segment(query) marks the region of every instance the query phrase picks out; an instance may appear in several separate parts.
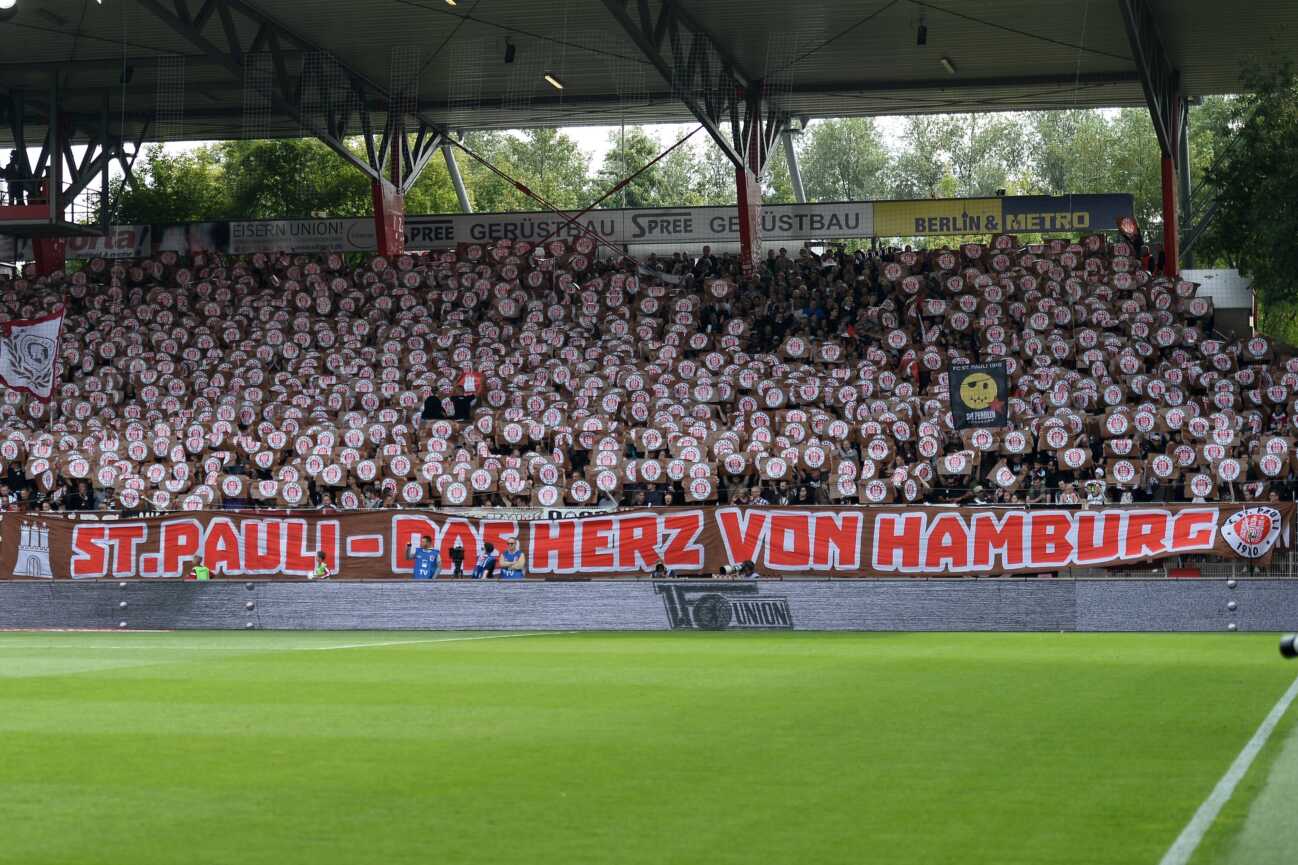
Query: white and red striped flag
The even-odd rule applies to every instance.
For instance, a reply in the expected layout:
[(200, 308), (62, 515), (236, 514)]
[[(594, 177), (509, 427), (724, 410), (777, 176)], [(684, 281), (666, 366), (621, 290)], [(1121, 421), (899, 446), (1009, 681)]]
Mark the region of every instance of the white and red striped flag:
[(51, 399), (55, 383), (59, 342), (64, 316), (64, 309), (61, 305), (53, 314), (34, 319), (0, 322), (0, 384), (26, 393), (46, 403)]

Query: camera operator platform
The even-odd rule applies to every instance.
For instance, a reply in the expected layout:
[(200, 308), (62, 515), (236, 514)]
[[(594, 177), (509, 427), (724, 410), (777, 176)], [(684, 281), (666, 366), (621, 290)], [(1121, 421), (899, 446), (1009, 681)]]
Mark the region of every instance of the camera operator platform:
[[(38, 277), (64, 270), (67, 238), (105, 236), (110, 218), (109, 167), (117, 159), (130, 174), (118, 129), (112, 129), (106, 95), (100, 110), (86, 115), (65, 113), (57, 75), (43, 100), (35, 91), (14, 91), (0, 108), (0, 135), (10, 146), (0, 145), (0, 168), (4, 174), (0, 189), (0, 241), (8, 259), (33, 259)], [(78, 220), (78, 209), (89, 210), (79, 200), (98, 178), (100, 189), (96, 216), (101, 224), (86, 224), (86, 220)], [(18, 241), (30, 241), (31, 250), (20, 254)], [(79, 159), (74, 157), (74, 147), (83, 148)]]
[(4, 203), (0, 205), (0, 235), (32, 241), (32, 257), (35, 261), (37, 275), (46, 275), (63, 269), (65, 262), (65, 240), (70, 237), (101, 236), (105, 232), (98, 226), (77, 224), (66, 220), (58, 203), (58, 196), (50, 196), (48, 178), (37, 180), (21, 179), (8, 181)]

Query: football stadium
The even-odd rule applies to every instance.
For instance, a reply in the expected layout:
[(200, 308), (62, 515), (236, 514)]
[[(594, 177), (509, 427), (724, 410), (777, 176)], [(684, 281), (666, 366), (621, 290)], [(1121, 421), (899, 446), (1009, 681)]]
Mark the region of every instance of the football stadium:
[(1298, 6), (1270, 0), (1233, 8), (1194, 0), (856, 0), (800, 4), (723, 0), (0, 0), (0, 852), (0, 863), (874, 863), (1250, 865), (1291, 862), (1298, 847), (1298, 552), (1293, 548), (1298, 480), (1298, 215), (1291, 206), (1298, 154)]

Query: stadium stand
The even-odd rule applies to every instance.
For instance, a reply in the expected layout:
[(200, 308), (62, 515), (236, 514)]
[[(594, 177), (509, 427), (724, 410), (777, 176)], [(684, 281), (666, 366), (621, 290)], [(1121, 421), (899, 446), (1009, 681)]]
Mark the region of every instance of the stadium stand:
[[(1212, 332), (1213, 307), (1193, 283), (1152, 276), (1130, 244), (1098, 236), (1023, 245), (1009, 235), (952, 249), (770, 252), (760, 273), (745, 279), (735, 258), (715, 255), (600, 259), (591, 240), (462, 246), (452, 251), (350, 262), (341, 255), (160, 256), (127, 264), (96, 260), (66, 278), (0, 280), (0, 317), (25, 320), (67, 305), (56, 399), (48, 405), (8, 390), (0, 407), (0, 505), (18, 509), (152, 510), (257, 507), (357, 508), (488, 505), (597, 506), (687, 503), (809, 504), (893, 502), (1057, 504), (1293, 498), (1293, 394), (1298, 391), (1298, 358), (1278, 353), (1265, 337), (1229, 341)], [(1011, 388), (1008, 429), (954, 430), (950, 421), (947, 374), (954, 363), (1005, 360)]]

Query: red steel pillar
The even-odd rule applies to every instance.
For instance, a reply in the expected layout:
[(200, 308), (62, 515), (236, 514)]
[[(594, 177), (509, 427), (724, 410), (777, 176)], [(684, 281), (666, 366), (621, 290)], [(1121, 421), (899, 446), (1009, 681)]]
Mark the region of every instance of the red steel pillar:
[[(39, 191), (40, 198), (48, 210), (49, 222), (53, 225), (63, 220), (65, 204), (63, 200), (63, 157), (67, 142), (68, 127), (66, 118), (59, 112), (60, 92), (57, 75), (51, 85), (49, 123), (47, 134), (47, 143), (49, 157), (46, 175), (41, 184)], [(32, 244), (37, 276), (47, 276), (66, 269), (66, 242), (64, 238), (52, 236), (33, 238)]]
[(61, 237), (38, 237), (32, 239), (32, 244), (35, 262), (35, 268), (37, 276), (46, 276), (64, 270), (66, 266), (66, 239)]
[(762, 197), (760, 179), (762, 171), (760, 142), (761, 138), (760, 108), (749, 125), (750, 135), (747, 144), (747, 166), (736, 168), (737, 200), (740, 234), (740, 258), (744, 273), (748, 274), (761, 267), (761, 213)]
[[(377, 250), (380, 255), (390, 258), (404, 254), (404, 196), (401, 190), (401, 141), (396, 133), (391, 138), (390, 170), (391, 180), (379, 179), (372, 182), (372, 192)], [(399, 133), (404, 136), (404, 129)]]
[[(1179, 242), (1178, 187), (1179, 180), (1177, 160), (1177, 148), (1173, 148), (1173, 152), (1162, 156), (1161, 168), (1163, 221), (1163, 247), (1165, 258), (1164, 275), (1174, 278), (1179, 272)], [(1172, 120), (1172, 127), (1169, 131), (1169, 137), (1174, 142), (1179, 140), (1180, 132), (1180, 105), (1174, 105), (1170, 113)]]
[(740, 258), (744, 273), (748, 274), (756, 267), (760, 266), (761, 250), (760, 228), (761, 222), (761, 190), (759, 181), (749, 168), (736, 168), (737, 196), (740, 236)]

